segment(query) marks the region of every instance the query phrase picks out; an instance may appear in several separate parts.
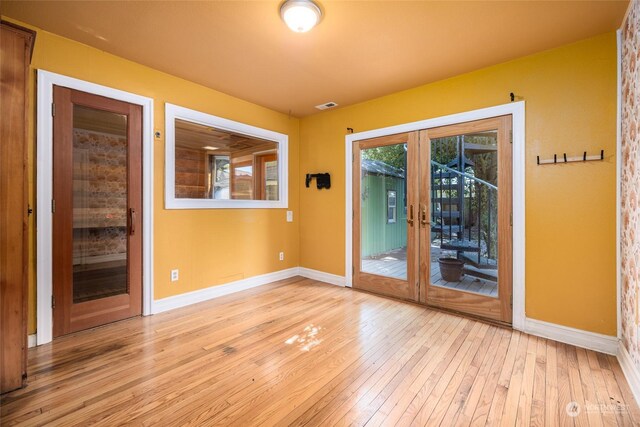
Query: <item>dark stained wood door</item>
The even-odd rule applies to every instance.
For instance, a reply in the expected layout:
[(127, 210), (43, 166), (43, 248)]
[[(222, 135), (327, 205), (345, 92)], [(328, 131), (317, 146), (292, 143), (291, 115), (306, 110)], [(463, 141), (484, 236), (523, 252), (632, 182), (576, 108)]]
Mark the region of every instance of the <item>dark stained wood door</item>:
[(142, 276), (142, 122), (140, 106), (62, 87), (54, 86), (54, 94), (53, 241), (53, 333), (54, 337), (120, 320), (141, 314)]
[(28, 73), (32, 46), (35, 36), (33, 32), (7, 23), (3, 21), (1, 25), (0, 46), (0, 110), (2, 115), (0, 119), (0, 329), (0, 392), (4, 393), (24, 386), (27, 373), (26, 357), (27, 353), (27, 286), (28, 242), (27, 149), (27, 103)]

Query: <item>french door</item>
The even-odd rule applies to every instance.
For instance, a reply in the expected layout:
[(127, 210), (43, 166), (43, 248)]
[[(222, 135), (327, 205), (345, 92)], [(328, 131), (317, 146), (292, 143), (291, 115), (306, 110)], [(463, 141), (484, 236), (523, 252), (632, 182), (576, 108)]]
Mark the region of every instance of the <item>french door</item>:
[(354, 191), (353, 204), (354, 211), (353, 230), (353, 257), (354, 263), (353, 286), (359, 289), (403, 299), (417, 301), (420, 292), (418, 288), (417, 235), (418, 230), (415, 211), (418, 201), (418, 132), (410, 132), (356, 142), (354, 147), (353, 187)]
[(54, 337), (89, 328), (141, 314), (142, 260), (142, 167), (142, 122), (140, 106), (54, 85), (53, 194), (53, 333)]
[(511, 115), (360, 141), (354, 143), (354, 190), (353, 255), (354, 267), (353, 284), (355, 288), (409, 300), (432, 306), (453, 310), (511, 324), (512, 254), (511, 208)]

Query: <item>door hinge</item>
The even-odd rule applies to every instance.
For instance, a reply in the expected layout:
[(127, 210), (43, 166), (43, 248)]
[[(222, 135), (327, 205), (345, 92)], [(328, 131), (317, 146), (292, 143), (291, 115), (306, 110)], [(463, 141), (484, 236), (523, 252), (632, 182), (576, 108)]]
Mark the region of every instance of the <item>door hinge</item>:
[(513, 308), (513, 295), (511, 295), (510, 298), (510, 308)]
[(510, 216), (510, 226), (513, 226), (513, 215), (511, 211)]
[(355, 219), (355, 211), (352, 211), (352, 220)]
[(52, 309), (55, 309), (55, 297), (56, 296), (52, 295), (51, 300), (51, 305)]
[(29, 204), (28, 207), (27, 212), (28, 216), (29, 216), (33, 214), (33, 209)]
[(51, 202), (51, 212), (54, 213), (55, 213), (56, 204), (55, 203), (55, 199), (52, 199)]
[(52, 117), (55, 117), (55, 113), (56, 111), (55, 107), (55, 103), (52, 103), (51, 106), (51, 113)]
[(513, 143), (513, 131), (511, 130), (510, 129), (509, 134), (510, 143)]
[(356, 266), (352, 265), (352, 275), (355, 275), (355, 267)]

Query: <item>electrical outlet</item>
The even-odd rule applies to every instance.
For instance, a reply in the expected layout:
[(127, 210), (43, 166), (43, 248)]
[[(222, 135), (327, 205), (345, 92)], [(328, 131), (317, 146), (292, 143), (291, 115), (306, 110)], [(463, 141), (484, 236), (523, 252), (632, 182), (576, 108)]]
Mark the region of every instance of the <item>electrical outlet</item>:
[(279, 255), (279, 260), (282, 261), (284, 260), (284, 252), (280, 252)]
[(179, 280), (179, 270), (177, 269), (173, 269), (175, 270), (171, 270), (171, 281), (174, 282)]
[(293, 222), (293, 211), (287, 211), (286, 214), (286, 218), (287, 222)]

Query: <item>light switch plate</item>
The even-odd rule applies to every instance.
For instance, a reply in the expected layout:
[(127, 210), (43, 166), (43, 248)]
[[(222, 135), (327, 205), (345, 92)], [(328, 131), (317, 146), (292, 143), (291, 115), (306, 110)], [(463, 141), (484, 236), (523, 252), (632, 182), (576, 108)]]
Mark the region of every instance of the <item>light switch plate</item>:
[(293, 211), (287, 211), (286, 214), (286, 218), (287, 222), (293, 222)]

